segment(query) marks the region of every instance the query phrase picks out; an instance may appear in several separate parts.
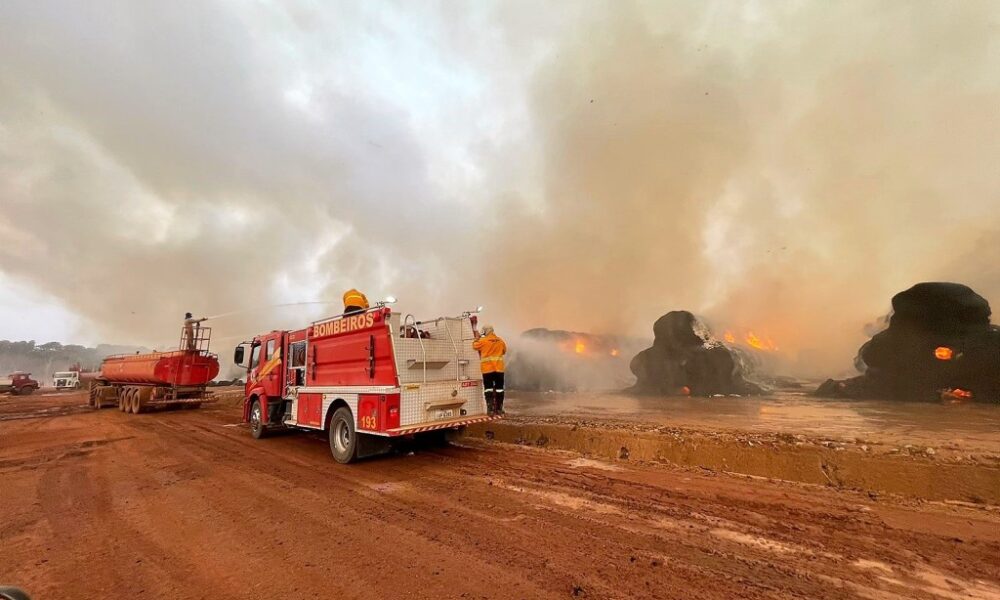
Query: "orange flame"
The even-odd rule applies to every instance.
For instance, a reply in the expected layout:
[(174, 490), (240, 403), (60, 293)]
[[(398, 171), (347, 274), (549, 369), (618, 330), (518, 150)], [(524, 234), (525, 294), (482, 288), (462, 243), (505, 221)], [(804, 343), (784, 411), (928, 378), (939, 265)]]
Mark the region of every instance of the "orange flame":
[(734, 343), (736, 342), (736, 338), (734, 334), (730, 331), (726, 331), (724, 334), (724, 338), (726, 342), (730, 343)]
[(934, 353), (935, 357), (939, 360), (946, 361), (953, 359), (953, 351), (951, 348), (942, 346), (935, 348)]
[(748, 331), (746, 337), (746, 343), (752, 347), (762, 350), (771, 351), (775, 351), (779, 349), (770, 338), (759, 338), (753, 331)]
[(586, 350), (586, 346), (583, 341), (578, 340), (575, 344), (574, 349), (577, 354), (583, 354)]
[(613, 348), (610, 352), (610, 355), (614, 357), (618, 356), (619, 355), (619, 351), (617, 348)]
[(955, 401), (968, 400), (973, 398), (973, 392), (959, 388), (954, 388), (950, 389), (941, 390), (941, 395), (942, 399)]

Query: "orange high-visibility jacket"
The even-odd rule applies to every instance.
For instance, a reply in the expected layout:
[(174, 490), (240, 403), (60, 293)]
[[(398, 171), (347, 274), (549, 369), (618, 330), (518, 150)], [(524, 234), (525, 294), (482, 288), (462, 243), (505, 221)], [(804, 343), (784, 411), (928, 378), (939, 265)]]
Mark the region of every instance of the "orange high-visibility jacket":
[(362, 293), (356, 289), (351, 289), (343, 294), (343, 301), (345, 308), (352, 306), (368, 309), (369, 305), (367, 297)]
[(504, 362), (503, 358), (507, 348), (504, 340), (499, 337), (494, 333), (490, 333), (473, 342), (473, 348), (479, 352), (481, 361), (481, 373), (504, 373)]

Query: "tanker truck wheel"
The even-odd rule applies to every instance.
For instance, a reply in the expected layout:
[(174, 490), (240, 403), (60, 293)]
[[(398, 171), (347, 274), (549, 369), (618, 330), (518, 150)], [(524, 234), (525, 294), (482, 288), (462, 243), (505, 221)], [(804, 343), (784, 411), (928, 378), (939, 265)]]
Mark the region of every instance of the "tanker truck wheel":
[(251, 406), (249, 419), (251, 432), (253, 438), (260, 439), (267, 436), (268, 431), (267, 427), (264, 423), (263, 414), (260, 401), (255, 399)]
[(355, 429), (353, 416), (349, 408), (342, 406), (336, 410), (331, 419), (328, 431), (331, 452), (335, 460), (343, 465), (352, 462), (357, 457), (357, 434)]
[(138, 414), (145, 411), (147, 408), (146, 404), (152, 395), (153, 389), (149, 387), (136, 387), (134, 393), (131, 408), (133, 414)]

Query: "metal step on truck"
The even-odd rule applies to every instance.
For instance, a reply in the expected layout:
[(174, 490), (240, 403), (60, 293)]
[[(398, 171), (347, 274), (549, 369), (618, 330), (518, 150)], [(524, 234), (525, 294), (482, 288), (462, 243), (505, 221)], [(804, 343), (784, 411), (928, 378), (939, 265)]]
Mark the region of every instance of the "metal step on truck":
[(382, 302), (369, 310), (326, 318), (301, 329), (263, 333), (235, 347), (234, 363), (247, 369), (243, 417), (255, 438), (260, 438), (277, 429), (325, 430), (334, 459), (342, 463), (390, 451), (394, 439), (435, 434), (498, 418), (487, 413), (478, 353), (472, 348), (474, 310), (457, 317), (441, 317), (420, 322), (412, 315), (400, 315)]

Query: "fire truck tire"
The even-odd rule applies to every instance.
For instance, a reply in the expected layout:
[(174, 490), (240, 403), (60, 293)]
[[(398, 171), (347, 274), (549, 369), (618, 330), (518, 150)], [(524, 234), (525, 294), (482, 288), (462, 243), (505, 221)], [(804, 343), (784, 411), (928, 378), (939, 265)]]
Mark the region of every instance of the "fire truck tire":
[(342, 464), (350, 463), (357, 457), (358, 443), (353, 416), (349, 408), (342, 406), (335, 411), (331, 419), (328, 432), (331, 453), (336, 461)]
[(118, 388), (117, 396), (118, 402), (118, 409), (124, 413), (127, 403), (127, 396), (128, 388)]
[(254, 439), (260, 439), (267, 436), (268, 432), (267, 427), (264, 423), (264, 419), (261, 405), (259, 400), (254, 399), (250, 409), (249, 420), (251, 433)]

